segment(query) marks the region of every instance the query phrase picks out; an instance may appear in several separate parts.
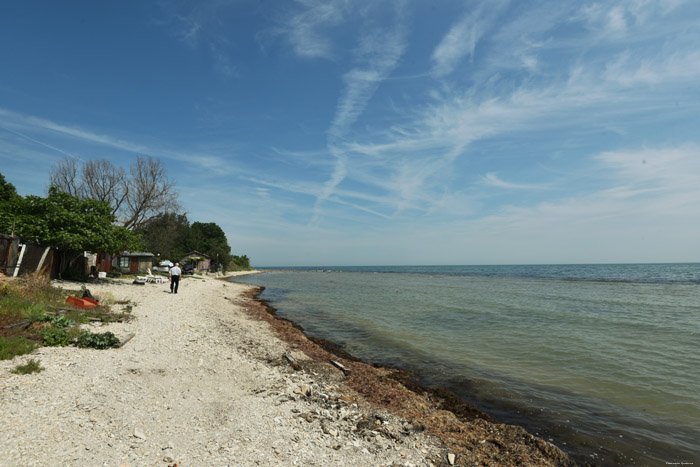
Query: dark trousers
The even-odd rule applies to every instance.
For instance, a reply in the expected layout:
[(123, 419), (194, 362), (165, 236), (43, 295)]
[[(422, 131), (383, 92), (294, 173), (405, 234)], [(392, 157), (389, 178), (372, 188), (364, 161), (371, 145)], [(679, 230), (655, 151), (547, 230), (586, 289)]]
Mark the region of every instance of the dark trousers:
[(177, 293), (179, 284), (180, 276), (178, 275), (172, 275), (171, 278), (170, 288), (171, 292)]

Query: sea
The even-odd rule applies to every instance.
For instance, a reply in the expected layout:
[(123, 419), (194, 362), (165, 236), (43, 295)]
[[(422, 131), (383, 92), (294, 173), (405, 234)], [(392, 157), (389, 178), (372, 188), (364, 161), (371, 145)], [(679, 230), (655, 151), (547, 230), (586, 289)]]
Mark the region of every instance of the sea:
[(581, 464), (616, 466), (700, 465), (700, 263), (686, 264), (527, 265), (507, 266), (439, 266), (268, 268), (263, 274), (239, 277), (232, 280), (266, 287), (262, 295), (281, 315), (298, 323), (311, 335), (333, 341), (357, 358), (417, 372), (423, 385), (445, 387), (504, 423), (521, 425), (531, 433), (557, 445)]

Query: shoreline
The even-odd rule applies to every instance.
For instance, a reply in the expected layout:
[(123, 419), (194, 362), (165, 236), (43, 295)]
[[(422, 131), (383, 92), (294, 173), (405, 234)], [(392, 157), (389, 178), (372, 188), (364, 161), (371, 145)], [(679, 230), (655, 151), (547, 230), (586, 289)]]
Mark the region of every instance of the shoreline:
[[(485, 465), (492, 461), (501, 465), (577, 465), (562, 449), (532, 434), (520, 426), (501, 423), (469, 402), (443, 387), (427, 387), (419, 384), (420, 375), (412, 371), (380, 364), (366, 362), (346, 352), (333, 342), (305, 334), (302, 326), (292, 320), (276, 315), (276, 308), (260, 296), (266, 287), (249, 286), (254, 288), (247, 297), (259, 304), (258, 309), (249, 314), (268, 321), (282, 340), (300, 348), (313, 360), (319, 362), (338, 361), (349, 370), (345, 382), (372, 404), (385, 408), (424, 427), (428, 432), (440, 438), (450, 451), (457, 453), (459, 460), (458, 465)], [(356, 371), (360, 377), (353, 376)]]
[[(574, 465), (557, 447), (526, 433), (522, 428), (495, 424), (477, 416), (467, 425), (442, 407), (436, 397), (413, 393), (396, 379), (411, 378), (392, 370), (333, 356), (304, 335), (292, 322), (269, 314), (262, 301), (253, 298), (257, 287), (198, 276), (182, 278), (179, 295), (170, 294), (167, 284), (134, 285), (124, 280), (109, 280), (87, 285), (94, 295), (131, 303), (134, 320), (106, 325), (84, 325), (88, 329), (114, 332), (120, 339), (133, 332), (135, 336), (121, 349), (97, 350), (72, 347), (43, 347), (31, 354), (0, 362), (0, 406), (7, 436), (0, 439), (0, 467), (30, 465), (102, 465), (126, 467), (140, 465), (177, 466), (190, 465), (452, 465)], [(31, 375), (12, 375), (9, 370), (31, 359), (39, 359), (45, 371)], [(330, 359), (342, 362), (349, 372), (348, 376), (330, 363)], [(432, 432), (440, 428), (453, 437), (442, 440)], [(65, 289), (76, 289), (77, 283), (61, 281), (56, 284)], [(289, 339), (283, 341), (280, 329)]]
[[(112, 332), (120, 339), (136, 334), (120, 349), (97, 350), (72, 347), (41, 347), (32, 353), (0, 362), (0, 403), (5, 435), (0, 440), (0, 466), (104, 465), (126, 467), (138, 466), (237, 465), (410, 465), (423, 466), (446, 465), (447, 453), (438, 439), (409, 426), (395, 415), (360, 401), (354, 402), (332, 368), (311, 362), (305, 355), (277, 338), (265, 322), (248, 317), (245, 309), (255, 304), (244, 296), (249, 286), (196, 276), (182, 278), (178, 295), (169, 293), (169, 284), (132, 285), (128, 280), (110, 279), (88, 284), (91, 293), (102, 301), (108, 298), (131, 305), (133, 319), (120, 323), (82, 325), (87, 329)], [(13, 375), (11, 369), (32, 359), (39, 360), (44, 371), (29, 375)], [(311, 371), (297, 372), (286, 363), (286, 356), (293, 357)], [(82, 284), (57, 280), (54, 285), (73, 291)]]

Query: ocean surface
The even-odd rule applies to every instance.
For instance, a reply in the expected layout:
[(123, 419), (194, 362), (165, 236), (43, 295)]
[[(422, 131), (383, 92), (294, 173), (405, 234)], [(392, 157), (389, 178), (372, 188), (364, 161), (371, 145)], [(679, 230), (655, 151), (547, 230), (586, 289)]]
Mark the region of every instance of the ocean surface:
[(272, 269), (261, 275), (237, 277), (233, 280), (267, 287), (262, 296), (278, 309), (278, 314), (301, 324), (307, 333), (336, 342), (353, 355), (365, 360), (413, 370), (422, 376), (422, 384), (446, 387), (501, 421), (519, 425), (561, 447), (582, 464), (645, 466), (682, 462), (700, 464), (700, 264), (637, 264), (623, 265), (341, 267)]

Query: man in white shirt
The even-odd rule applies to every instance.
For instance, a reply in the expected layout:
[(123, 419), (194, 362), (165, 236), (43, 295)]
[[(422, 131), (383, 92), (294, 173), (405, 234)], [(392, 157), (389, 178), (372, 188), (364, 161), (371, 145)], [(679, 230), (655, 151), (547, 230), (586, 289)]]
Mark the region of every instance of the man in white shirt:
[(178, 263), (176, 263), (175, 266), (171, 267), (169, 271), (170, 287), (171, 293), (177, 293), (178, 291), (179, 281), (182, 273)]

